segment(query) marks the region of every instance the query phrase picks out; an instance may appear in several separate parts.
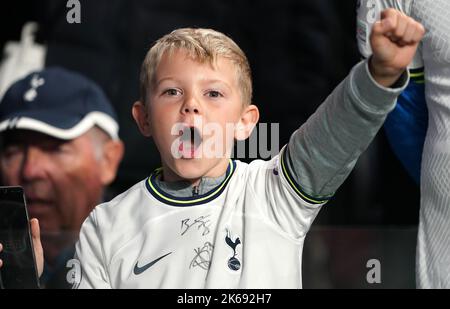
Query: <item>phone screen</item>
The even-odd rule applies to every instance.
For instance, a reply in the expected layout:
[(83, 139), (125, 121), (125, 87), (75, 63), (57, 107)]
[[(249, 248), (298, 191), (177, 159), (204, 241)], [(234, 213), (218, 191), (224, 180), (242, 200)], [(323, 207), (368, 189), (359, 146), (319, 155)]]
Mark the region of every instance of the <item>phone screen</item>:
[(26, 206), (25, 199), (22, 187), (0, 187), (0, 242), (3, 246), (3, 250), (0, 254), (0, 257), (3, 261), (3, 266), (0, 270), (0, 282), (1, 288), (10, 289), (35, 289), (40, 287), (35, 264), (35, 260), (30, 231), (29, 221)]

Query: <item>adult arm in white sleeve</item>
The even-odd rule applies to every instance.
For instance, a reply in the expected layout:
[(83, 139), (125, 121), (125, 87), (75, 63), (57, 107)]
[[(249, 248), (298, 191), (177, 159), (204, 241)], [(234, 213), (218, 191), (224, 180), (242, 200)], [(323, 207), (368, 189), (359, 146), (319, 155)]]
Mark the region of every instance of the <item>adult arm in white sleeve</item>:
[(95, 209), (84, 223), (81, 229), (79, 240), (76, 246), (76, 254), (75, 259), (79, 261), (82, 275), (81, 277), (81, 281), (78, 287), (80, 289), (106, 289), (111, 288), (105, 261), (105, 257), (103, 247), (101, 241), (96, 220)]

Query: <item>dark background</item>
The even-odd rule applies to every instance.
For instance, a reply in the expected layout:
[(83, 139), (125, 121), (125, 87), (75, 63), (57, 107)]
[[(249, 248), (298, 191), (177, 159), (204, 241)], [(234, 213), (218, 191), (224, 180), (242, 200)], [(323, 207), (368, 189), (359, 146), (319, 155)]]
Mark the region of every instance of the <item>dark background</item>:
[[(314, 111), (359, 60), (355, 37), (356, 0), (322, 0), (318, 1), (300, 0), (203, 0), (190, 1), (180, 0), (107, 0), (81, 1), (81, 24), (68, 24), (66, 20), (67, 9), (65, 0), (33, 0), (27, 1), (10, 1), (2, 3), (0, 42), (1, 47), (8, 41), (19, 39), (22, 26), (28, 20), (37, 20), (41, 27), (37, 39), (48, 46), (46, 66), (59, 65), (82, 73), (99, 83), (113, 103), (120, 118), (121, 136), (126, 145), (126, 155), (112, 189), (116, 193), (122, 192), (146, 176), (159, 165), (159, 158), (152, 142), (141, 137), (131, 117), (131, 106), (139, 97), (139, 76), (140, 66), (146, 53), (156, 39), (176, 28), (183, 27), (210, 27), (225, 33), (234, 39), (246, 53), (252, 66), (254, 83), (254, 101), (261, 109), (261, 122), (280, 123), (280, 146), (284, 145), (290, 136)], [(419, 189), (408, 177), (390, 150), (382, 131), (360, 160), (355, 170), (330, 203), (323, 210), (318, 219), (318, 223), (329, 224), (401, 224), (416, 224), (418, 219)]]
[[(110, 190), (111, 195), (120, 193), (144, 178), (159, 165), (159, 156), (152, 143), (140, 136), (131, 116), (131, 106), (139, 97), (139, 72), (144, 56), (155, 40), (176, 28), (185, 27), (210, 27), (225, 33), (234, 39), (246, 53), (252, 66), (254, 83), (254, 103), (260, 107), (262, 123), (280, 123), (280, 147), (286, 143), (291, 133), (305, 121), (359, 60), (355, 36), (356, 0), (191, 0), (81, 0), (81, 24), (68, 24), (66, 20), (66, 0), (33, 0), (27, 1), (4, 1), (1, 5), (0, 44), (19, 39), (22, 26), (28, 20), (37, 20), (41, 27), (37, 40), (49, 46), (45, 66), (58, 65), (83, 73), (101, 86), (113, 103), (120, 118), (121, 136), (126, 145), (126, 154), (116, 181)], [(383, 227), (387, 229), (391, 226), (405, 227), (418, 225), (419, 189), (408, 176), (390, 150), (382, 130), (366, 153), (360, 159), (354, 171), (329, 204), (323, 208), (315, 223), (314, 227)], [(414, 240), (408, 248), (409, 252), (415, 245)]]

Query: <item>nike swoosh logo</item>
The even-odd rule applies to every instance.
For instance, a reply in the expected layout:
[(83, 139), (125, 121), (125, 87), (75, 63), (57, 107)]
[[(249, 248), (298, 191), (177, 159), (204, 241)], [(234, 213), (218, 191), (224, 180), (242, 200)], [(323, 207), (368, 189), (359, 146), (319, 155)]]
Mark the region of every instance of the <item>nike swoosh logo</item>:
[(139, 267), (137, 262), (134, 268), (134, 273), (135, 275), (139, 275), (141, 274), (150, 268), (155, 264), (161, 260), (162, 259), (166, 257), (171, 254), (173, 253), (171, 252), (158, 258), (149, 263), (142, 267)]

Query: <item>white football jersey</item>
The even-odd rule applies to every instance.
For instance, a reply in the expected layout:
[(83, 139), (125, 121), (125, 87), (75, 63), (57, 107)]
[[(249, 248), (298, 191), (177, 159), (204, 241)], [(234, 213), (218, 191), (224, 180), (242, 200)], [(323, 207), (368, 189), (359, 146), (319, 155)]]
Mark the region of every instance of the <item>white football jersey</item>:
[(409, 79), (408, 73), (401, 76), (399, 88), (386, 88), (377, 84), (370, 74), (368, 63), (364, 61), (354, 67), (352, 71), (302, 127), (293, 134), (289, 143), (276, 157), (269, 161), (256, 160), (249, 164), (230, 160), (226, 174), (214, 180), (200, 196), (188, 197), (177, 197), (169, 194), (184, 196), (179, 188), (163, 190), (164, 182), (159, 181), (160, 170), (108, 203), (96, 207), (82, 226), (79, 242), (76, 247), (77, 259), (70, 261), (67, 279), (74, 287), (87, 288), (302, 288), (301, 264), (304, 239), (321, 206), (331, 197), (349, 174), (361, 153), (365, 150), (381, 126), (387, 114), (393, 109), (396, 98), (405, 88)]
[(415, 60), (414, 68), (424, 66), (426, 100), (429, 113), (429, 124), (423, 152), (421, 174), (421, 204), (417, 251), (417, 263), (416, 267), (417, 281), (417, 286), (421, 288), (450, 288), (450, 1), (446, 0), (363, 0), (359, 2), (358, 27), (358, 38), (360, 49), (365, 56), (370, 52), (367, 48), (368, 29), (365, 25), (376, 19), (382, 9), (392, 7), (399, 9), (423, 24), (426, 30), (426, 34), (421, 44), (421, 49)]
[(230, 160), (225, 180), (213, 190), (203, 196), (184, 198), (170, 196), (159, 188), (155, 180), (159, 172), (155, 172), (147, 179), (139, 183), (110, 202), (96, 207), (84, 224), (77, 247), (77, 259), (81, 261), (82, 276), (73, 277), (71, 282), (78, 288), (271, 288), (302, 288), (301, 269), (302, 250), (305, 236), (321, 207), (320, 202), (311, 200), (299, 191), (280, 155), (269, 161), (256, 160), (249, 164)]

